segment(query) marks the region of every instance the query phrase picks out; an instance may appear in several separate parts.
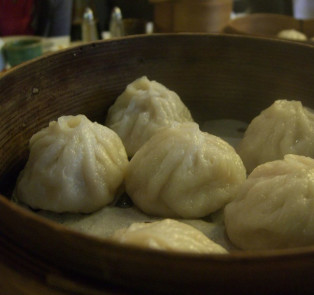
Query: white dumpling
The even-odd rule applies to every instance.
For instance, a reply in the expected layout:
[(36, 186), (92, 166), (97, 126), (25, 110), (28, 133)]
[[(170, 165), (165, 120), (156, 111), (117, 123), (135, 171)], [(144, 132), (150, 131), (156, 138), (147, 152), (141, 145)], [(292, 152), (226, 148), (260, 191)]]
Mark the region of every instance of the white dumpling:
[(116, 231), (110, 239), (120, 242), (119, 243), (154, 249), (176, 252), (188, 252), (204, 254), (224, 254), (228, 253), (226, 249), (206, 237), (202, 232), (187, 224), (171, 219), (163, 219), (165, 220), (146, 223), (133, 223), (130, 227)]
[(300, 101), (277, 100), (268, 108), (261, 112), (261, 114), (254, 118), (248, 127), (241, 142), (237, 148), (237, 152), (241, 157), (249, 173), (257, 166), (263, 163), (283, 158), (284, 154), (295, 154), (314, 157), (314, 113), (310, 110), (302, 106)]
[(85, 115), (64, 116), (55, 121), (50, 122), (49, 126), (34, 134), (30, 140), (30, 155), (25, 167), (18, 180), (16, 188), (16, 199), (36, 209), (43, 209), (58, 212), (82, 212), (86, 213), (94, 211), (112, 202), (123, 181), (128, 164), (127, 154), (119, 136), (110, 129), (104, 126), (91, 121)]
[(240, 188), (236, 199), (230, 203), (225, 208), (225, 224), (228, 236), (232, 243), (238, 247), (244, 249), (250, 249), (254, 250), (287, 248), (310, 245), (314, 245), (314, 161), (312, 158), (296, 155), (286, 155), (283, 160), (278, 160), (260, 165), (250, 174), (247, 180)]
[(138, 149), (154, 134), (161, 128), (169, 126), (174, 122), (182, 122), (193, 121), (190, 112), (183, 103), (178, 95), (161, 84), (155, 81), (151, 81), (145, 76), (136, 80), (127, 86), (124, 92), (119, 96), (115, 102), (110, 108), (107, 116), (106, 125), (115, 131), (121, 138), (125, 146), (128, 156), (133, 156)]
[(246, 172), (243, 164), (233, 147), (218, 137), (205, 132), (200, 131), (198, 124), (194, 123), (184, 123), (163, 129), (156, 134), (147, 142), (140, 149), (131, 160), (125, 179), (126, 191), (138, 208), (148, 214), (157, 216), (170, 217), (196, 218), (205, 216), (220, 209), (234, 197), (234, 190), (246, 179)]
[(277, 37), (284, 39), (299, 41), (305, 41), (307, 40), (307, 36), (303, 33), (297, 30), (293, 29), (285, 29), (287, 30), (283, 30), (278, 33)]

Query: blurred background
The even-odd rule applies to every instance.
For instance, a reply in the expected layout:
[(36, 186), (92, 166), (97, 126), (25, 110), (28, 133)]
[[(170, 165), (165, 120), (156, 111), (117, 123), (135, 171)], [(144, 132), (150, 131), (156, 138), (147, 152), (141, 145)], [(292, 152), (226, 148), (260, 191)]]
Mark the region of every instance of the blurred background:
[[(1, 49), (7, 43), (23, 38), (37, 37), (42, 38), (43, 49), (38, 54), (59, 50), (80, 43), (129, 35), (159, 32), (200, 32), (219, 33), (223, 32), (255, 35), (276, 36), (283, 30), (295, 30), (306, 35), (308, 41), (314, 36), (313, 22), (314, 14), (314, 0), (131, 0), (0, 0), (0, 71), (8, 64), (6, 58), (10, 49)], [(260, 15), (258, 18), (250, 16)], [(14, 44), (20, 48), (21, 44)]]
[[(85, 9), (89, 7), (92, 11), (97, 30), (98, 38), (102, 38), (102, 32), (110, 31), (110, 26), (111, 14), (114, 7), (119, 7), (122, 15), (123, 19), (130, 19), (145, 22), (155, 23), (154, 31), (180, 31), (180, 26), (173, 22), (184, 22), (184, 17), (187, 24), (182, 30), (186, 31), (193, 30), (193, 23), (199, 22), (203, 17), (205, 22), (213, 23), (218, 22), (224, 11), (229, 12), (230, 8), (230, 19), (235, 17), (253, 13), (270, 13), (287, 15), (305, 19), (314, 17), (314, 0), (199, 0), (87, 0), (2, 0), (0, 3), (0, 36), (32, 34), (46, 37), (55, 36), (69, 35), (71, 40), (81, 40)], [(199, 27), (199, 30), (212, 30), (205, 27)], [(229, 21), (229, 14), (225, 21)]]

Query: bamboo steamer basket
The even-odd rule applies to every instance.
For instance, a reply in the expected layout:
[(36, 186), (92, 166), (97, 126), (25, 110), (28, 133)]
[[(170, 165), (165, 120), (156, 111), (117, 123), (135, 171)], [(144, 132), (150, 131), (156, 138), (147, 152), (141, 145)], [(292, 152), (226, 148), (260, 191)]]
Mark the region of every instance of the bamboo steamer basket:
[(233, 4), (233, 0), (149, 0), (154, 6), (154, 18), (155, 30), (158, 32), (207, 32), (214, 33), (221, 32), (230, 20)]
[(143, 75), (160, 82), (178, 93), (191, 111), (196, 121), (224, 118), (240, 119), (248, 122), (277, 98), (300, 99), (306, 106), (314, 108), (314, 48), (310, 45), (284, 41), (243, 36), (199, 34), (153, 34), (101, 41), (61, 51), (18, 66), (7, 72), (0, 79), (0, 149), (1, 153), (0, 178), (0, 294), (185, 294), (277, 294), (288, 293), (292, 290), (305, 294), (312, 291), (314, 270), (314, 247), (271, 251), (234, 251), (227, 255), (207, 255), (197, 256), (190, 254), (168, 253), (125, 246), (79, 233), (37, 215), (17, 205), (9, 200), (18, 174), (25, 163), (28, 155), (28, 139), (36, 132), (61, 115), (85, 113), (91, 120), (103, 122), (109, 107), (129, 83)]
[(229, 21), (229, 22), (222, 31), (226, 33), (249, 35), (258, 36), (262, 36), (270, 38), (277, 38), (278, 33), (283, 30), (291, 30), (293, 29), (303, 33), (309, 38), (314, 37), (314, 20), (300, 20), (290, 16), (277, 14), (257, 13), (247, 15)]

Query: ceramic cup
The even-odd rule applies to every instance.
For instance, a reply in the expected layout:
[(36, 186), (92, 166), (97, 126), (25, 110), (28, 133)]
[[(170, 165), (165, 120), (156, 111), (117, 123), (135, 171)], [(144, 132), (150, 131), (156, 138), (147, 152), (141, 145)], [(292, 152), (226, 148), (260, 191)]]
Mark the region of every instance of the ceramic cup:
[(6, 60), (12, 67), (17, 65), (28, 60), (30, 60), (41, 55), (43, 51), (42, 47), (42, 43), (40, 39), (35, 38), (33, 39), (25, 39), (10, 41), (5, 43), (3, 47), (3, 49), (4, 55)]

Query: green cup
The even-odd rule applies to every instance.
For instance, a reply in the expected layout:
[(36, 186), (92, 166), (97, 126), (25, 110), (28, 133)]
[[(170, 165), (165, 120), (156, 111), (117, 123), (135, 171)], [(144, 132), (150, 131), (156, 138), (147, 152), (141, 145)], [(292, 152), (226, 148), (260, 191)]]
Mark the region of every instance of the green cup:
[(35, 39), (26, 39), (10, 41), (5, 43), (3, 47), (3, 50), (6, 61), (13, 67), (21, 63), (42, 55), (43, 51), (42, 47), (42, 43), (40, 39), (33, 38)]

